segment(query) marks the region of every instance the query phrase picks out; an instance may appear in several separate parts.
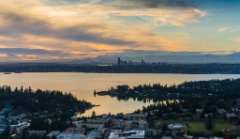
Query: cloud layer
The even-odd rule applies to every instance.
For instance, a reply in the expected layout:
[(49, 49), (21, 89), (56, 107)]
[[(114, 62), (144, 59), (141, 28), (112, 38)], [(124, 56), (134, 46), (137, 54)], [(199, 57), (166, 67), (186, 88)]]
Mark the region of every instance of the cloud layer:
[[(28, 1), (11, 0), (0, 2), (0, 53), (1, 61), (11, 61), (20, 59), (25, 60), (58, 59), (74, 59), (90, 57), (95, 57), (100, 55), (120, 53), (126, 49), (147, 50), (164, 50), (175, 51), (184, 48), (187, 44), (188, 36), (169, 37), (160, 34), (153, 29), (156, 28), (166, 26), (182, 27), (193, 22), (197, 22), (199, 17), (206, 15), (206, 12), (194, 5), (193, 1), (187, 0), (122, 0), (118, 1), (114, 0), (35, 0)], [(128, 19), (133, 20), (137, 22), (129, 22)]]
[(196, 0), (123, 0), (123, 2), (129, 3), (133, 3), (135, 6), (135, 4), (140, 5), (144, 7), (150, 8), (167, 7), (173, 7), (190, 8), (195, 7), (194, 5), (194, 1)]

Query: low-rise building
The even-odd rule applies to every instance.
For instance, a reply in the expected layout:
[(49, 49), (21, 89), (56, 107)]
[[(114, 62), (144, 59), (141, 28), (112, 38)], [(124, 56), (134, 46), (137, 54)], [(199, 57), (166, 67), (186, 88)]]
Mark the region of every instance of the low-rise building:
[(103, 132), (99, 130), (95, 130), (91, 131), (87, 136), (87, 139), (101, 139), (103, 135)]
[(136, 119), (146, 119), (147, 115), (147, 113), (140, 113), (138, 114), (125, 114), (124, 117), (125, 118), (129, 120)]
[(74, 124), (76, 128), (84, 128), (85, 127), (89, 129), (93, 128), (94, 129), (101, 129), (105, 127), (105, 124), (97, 124), (89, 123), (75, 122)]
[(145, 137), (148, 138), (152, 138), (152, 136), (160, 136), (161, 132), (161, 130), (152, 129), (149, 129), (145, 130)]
[(107, 139), (144, 139), (145, 137), (145, 131), (143, 130), (133, 130), (127, 131), (115, 130), (111, 132), (109, 138)]
[(121, 119), (112, 119), (111, 123), (112, 127), (112, 128), (123, 129), (124, 127), (124, 121)]
[(104, 128), (106, 126), (103, 124), (87, 124), (89, 123), (85, 124), (86, 128), (100, 129)]
[(143, 130), (148, 129), (149, 126), (147, 122), (143, 120), (133, 120), (129, 121), (126, 121), (125, 124), (125, 130), (139, 129)]
[(56, 130), (55, 131), (51, 131), (46, 137), (46, 139), (52, 139), (56, 138), (56, 136), (60, 134), (60, 131)]
[(47, 132), (46, 130), (28, 130), (28, 137), (37, 137), (41, 138), (45, 136)]
[(108, 119), (102, 119), (98, 118), (100, 119), (87, 119), (87, 123), (92, 124), (107, 124), (108, 123), (110, 119), (106, 118)]
[(234, 122), (238, 120), (238, 118), (235, 113), (227, 113), (226, 116), (226, 120), (232, 122)]
[(24, 122), (22, 123), (21, 123), (14, 125), (10, 125), (10, 134), (16, 133), (14, 134), (21, 135), (23, 131), (23, 130), (30, 126), (30, 123)]
[(78, 121), (74, 122), (75, 127), (80, 128), (86, 127), (87, 128), (100, 129), (104, 128), (107, 123), (109, 123), (109, 119), (87, 119), (87, 122), (80, 120), (82, 121)]
[(0, 134), (4, 132), (7, 127), (8, 126), (4, 124), (0, 124)]
[(199, 114), (200, 114), (205, 110), (203, 109), (196, 109), (196, 113)]
[(69, 128), (67, 129), (59, 134), (59, 135), (56, 136), (56, 139), (84, 139), (87, 137), (84, 135), (85, 129), (81, 128)]
[(139, 129), (140, 129), (144, 130), (149, 128), (149, 126), (148, 122), (147, 122), (144, 120), (140, 120), (138, 121), (139, 123)]
[(218, 114), (222, 115), (226, 114), (226, 110), (224, 109), (217, 109)]

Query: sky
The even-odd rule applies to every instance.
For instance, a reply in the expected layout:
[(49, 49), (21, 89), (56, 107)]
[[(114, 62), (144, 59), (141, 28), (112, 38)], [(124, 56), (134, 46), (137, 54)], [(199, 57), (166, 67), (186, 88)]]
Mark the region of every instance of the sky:
[(136, 53), (131, 53), (137, 56), (139, 51), (148, 53), (151, 52), (182, 52), (183, 54), (187, 52), (195, 52), (203, 54), (225, 55), (240, 52), (240, 20), (239, 16), (240, 8), (240, 0), (25, 0), (0, 0), (0, 62), (23, 61), (62, 61), (76, 59), (81, 59), (115, 55), (121, 56), (130, 51), (136, 51)]

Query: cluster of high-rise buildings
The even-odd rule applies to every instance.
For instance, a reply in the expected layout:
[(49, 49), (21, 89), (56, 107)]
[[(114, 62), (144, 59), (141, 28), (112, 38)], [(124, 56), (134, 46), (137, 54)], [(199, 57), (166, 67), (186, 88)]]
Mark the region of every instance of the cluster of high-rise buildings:
[(134, 62), (131, 60), (128, 61), (124, 60), (123, 60), (119, 57), (118, 56), (117, 64), (120, 65), (133, 65), (131, 64), (135, 65), (133, 64), (137, 65), (141, 64), (145, 64), (147, 63), (143, 60), (140, 61), (142, 62)]

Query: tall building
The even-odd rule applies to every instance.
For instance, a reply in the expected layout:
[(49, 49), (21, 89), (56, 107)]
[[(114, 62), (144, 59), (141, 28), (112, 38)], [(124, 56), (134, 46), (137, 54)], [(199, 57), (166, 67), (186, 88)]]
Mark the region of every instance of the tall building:
[(121, 60), (119, 56), (118, 58), (118, 65), (122, 64), (121, 63)]

